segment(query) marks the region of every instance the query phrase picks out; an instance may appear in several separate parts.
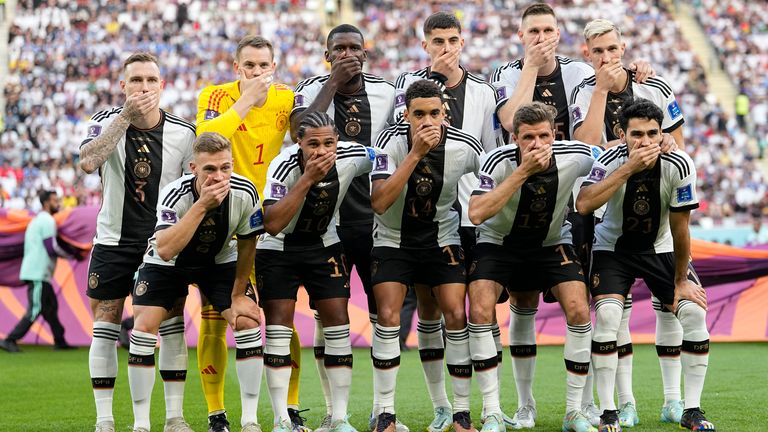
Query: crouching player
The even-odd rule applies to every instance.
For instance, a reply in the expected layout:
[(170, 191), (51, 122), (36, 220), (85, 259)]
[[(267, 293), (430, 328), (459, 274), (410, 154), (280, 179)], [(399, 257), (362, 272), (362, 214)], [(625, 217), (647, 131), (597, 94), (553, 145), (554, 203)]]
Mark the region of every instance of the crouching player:
[(285, 149), (269, 166), (265, 191), (265, 227), (267, 234), (258, 241), (256, 259), (256, 274), (257, 288), (266, 319), (266, 343), (265, 348), (266, 376), (274, 414), (274, 432), (292, 432), (292, 427), (286, 403), (291, 368), (290, 345), (298, 286), (304, 285), (322, 324), (325, 343), (324, 365), (327, 369), (332, 404), (331, 432), (356, 432), (347, 419), (347, 408), (352, 375), (352, 354), (347, 306), (350, 295), (349, 276), (334, 217), (353, 179), (372, 170), (374, 150), (355, 143), (338, 141), (338, 132), (331, 117), (325, 112), (315, 111), (301, 118), (297, 132), (298, 144)]
[[(134, 415), (134, 432), (145, 432), (150, 430), (150, 399), (155, 378), (154, 353), (159, 325), (178, 298), (187, 296), (188, 284), (195, 283), (232, 327), (236, 343), (237, 370), (241, 391), (243, 432), (260, 432), (257, 420), (258, 398), (263, 364), (260, 313), (253, 290), (248, 281), (254, 258), (257, 235), (263, 232), (263, 220), (259, 196), (253, 184), (244, 177), (232, 173), (233, 163), (230, 142), (220, 134), (208, 132), (197, 137), (193, 149), (194, 160), (189, 164), (193, 174), (183, 176), (165, 187), (161, 192), (157, 207), (157, 224), (140, 268), (133, 293), (135, 323), (130, 342), (128, 372)], [(186, 375), (186, 370), (164, 372)]]
[(595, 302), (596, 319), (592, 345), (592, 360), (601, 408), (600, 431), (618, 432), (621, 428), (613, 396), (618, 362), (617, 337), (626, 298), (635, 278), (642, 278), (664, 307), (674, 312), (683, 329), (681, 361), (685, 382), (684, 408), (680, 423), (680, 428), (698, 431), (715, 431), (714, 425), (705, 418), (699, 404), (708, 364), (709, 336), (706, 324), (706, 295), (690, 265), (690, 242), (689, 225), (690, 211), (698, 207), (696, 192), (696, 170), (690, 157), (680, 150), (661, 154), (663, 111), (649, 100), (637, 99), (623, 108), (619, 116), (621, 144), (605, 152), (595, 163), (578, 196), (576, 207), (580, 214), (588, 214), (607, 203), (602, 222), (596, 226), (591, 272), (591, 292)]

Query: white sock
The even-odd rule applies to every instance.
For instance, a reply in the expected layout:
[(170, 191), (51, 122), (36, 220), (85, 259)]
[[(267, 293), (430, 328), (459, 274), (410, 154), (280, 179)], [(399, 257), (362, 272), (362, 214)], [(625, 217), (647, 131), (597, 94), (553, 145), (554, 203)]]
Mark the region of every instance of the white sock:
[(443, 361), (444, 360), (445, 350), (442, 332), (442, 325), (440, 320), (425, 320), (419, 319), (417, 325), (417, 332), (420, 357), (426, 384), (432, 402), (433, 408), (442, 407), (451, 407), (445, 387), (445, 377)]
[(325, 349), (325, 339), (322, 324), (320, 320), (319, 315), (315, 312), (314, 316), (315, 322), (314, 341), (313, 339), (314, 354), (315, 362), (320, 380), (321, 386), (326, 407), (326, 414), (331, 416), (332, 410), (332, 401), (329, 381), (324, 361)]
[(581, 398), (590, 366), (590, 348), (592, 337), (592, 326), (589, 320), (586, 324), (567, 325), (567, 331), (564, 349), (564, 357), (566, 368), (566, 413), (581, 408)]
[(681, 400), (681, 379), (682, 369), (680, 357), (682, 341), (683, 341), (683, 329), (680, 322), (674, 314), (663, 306), (655, 297), (651, 299), (656, 316), (656, 350), (659, 358), (665, 403), (675, 400)]
[(155, 363), (154, 352), (158, 337), (149, 333), (133, 330), (131, 334), (128, 363), (128, 373), (129, 385), (133, 404), (134, 422), (134, 428), (143, 428), (150, 429), (150, 410), (151, 396), (155, 380)]
[(593, 390), (594, 386), (594, 368), (592, 364), (585, 379), (585, 384), (582, 393), (581, 403), (582, 409), (594, 402)]
[(374, 387), (377, 394), (378, 405), (373, 415), (377, 416), (383, 412), (390, 413), (395, 413), (395, 391), (397, 375), (400, 364), (400, 351), (399, 338), (400, 326), (386, 327), (376, 324), (371, 354), (373, 363)]
[(96, 409), (96, 422), (114, 421), (112, 410), (113, 393), (117, 372), (118, 364), (116, 343), (120, 332), (121, 325), (107, 322), (97, 321), (93, 323), (93, 337), (89, 352), (89, 368)]
[(350, 336), (350, 324), (327, 327), (323, 329), (325, 337), (325, 351), (324, 360), (330, 386), (330, 390), (332, 402), (332, 421), (337, 421), (346, 419), (349, 399), (349, 393), (351, 385), (353, 360)]
[(536, 403), (533, 394), (533, 382), (537, 355), (536, 342), (535, 320), (536, 308), (521, 308), (510, 304), (509, 343), (515, 382), (518, 395), (518, 408), (528, 405), (535, 407)]
[[(375, 326), (377, 322), (377, 314), (371, 313), (369, 311), (369, 321), (371, 324), (371, 344), (372, 346), (375, 335)], [(373, 386), (372, 404), (372, 408), (371, 412), (373, 413), (377, 412), (378, 408), (378, 393), (376, 389), (376, 381), (374, 380)], [(327, 412), (330, 414), (330, 411)]]
[(166, 419), (183, 417), (183, 406), (185, 382), (187, 373), (188, 359), (188, 351), (185, 336), (184, 318), (179, 316), (168, 319), (162, 322), (159, 328), (159, 333), (161, 340), (159, 352), (159, 370), (163, 381), (166, 410)]
[(261, 381), (264, 363), (261, 328), (256, 327), (251, 329), (233, 332), (236, 345), (236, 369), (240, 387), (241, 403), (241, 426), (251, 423), (258, 423), (257, 414)]
[(709, 348), (709, 335), (706, 325), (706, 311), (696, 304), (690, 301), (685, 300), (679, 302), (676, 314), (683, 328), (683, 339), (681, 353), (681, 360), (684, 377), (684, 401), (685, 409), (701, 407), (700, 401), (708, 366)]
[(501, 398), (500, 393), (503, 383), (502, 365), (503, 359), (503, 347), (501, 341), (501, 334), (498, 322), (494, 321), (491, 325), (491, 329), (495, 346), (497, 354), (497, 386), (499, 393), (499, 401)]
[(483, 415), (496, 414), (501, 413), (498, 389), (498, 363), (495, 343), (493, 343), (493, 335), (490, 324), (478, 324), (468, 323), (469, 335), (469, 345), (472, 363), (479, 388), (483, 397)]
[(292, 328), (279, 325), (266, 325), (266, 343), (264, 351), (264, 363), (266, 367), (266, 378), (273, 410), (274, 419), (274, 423), (277, 424), (284, 420), (291, 422), (287, 411), (287, 403), (288, 389), (292, 365), (290, 354), (290, 342), (292, 335)]
[(624, 308), (623, 302), (614, 298), (604, 298), (595, 302), (595, 312), (596, 320), (592, 340), (592, 362), (601, 411), (610, 410), (616, 410), (614, 395), (616, 372), (618, 362), (617, 335)]
[(616, 376), (616, 390), (620, 407), (629, 402), (636, 404), (632, 388), (633, 354), (633, 350), (629, 325), (632, 308), (632, 298), (630, 293), (625, 299), (623, 312), (617, 335), (617, 348), (618, 360)]
[(450, 330), (446, 329), (446, 362), (449, 373), (451, 377), (454, 398), (453, 405), (453, 412), (456, 413), (470, 410), (470, 397), (471, 387), (472, 365), (469, 346), (469, 338), (468, 327), (458, 330)]

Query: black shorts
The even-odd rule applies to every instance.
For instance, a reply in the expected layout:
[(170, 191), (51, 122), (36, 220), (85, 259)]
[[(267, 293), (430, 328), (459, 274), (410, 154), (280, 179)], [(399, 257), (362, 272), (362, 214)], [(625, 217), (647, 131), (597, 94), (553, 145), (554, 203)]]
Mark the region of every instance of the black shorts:
[(376, 314), (377, 310), (371, 282), (371, 251), (373, 246), (372, 229), (372, 224), (363, 224), (361, 225), (337, 226), (337, 233), (341, 242), (349, 271), (354, 267), (361, 280), (367, 299), (368, 310), (370, 314)]
[[(474, 249), (476, 245), (477, 236), (476, 235), (476, 227), (463, 226), (459, 228), (459, 232), (461, 240), (461, 244), (465, 255), (465, 267), (468, 274), (469, 274), (471, 266), (474, 261)], [(502, 291), (497, 301), (498, 304), (504, 304), (509, 298), (509, 294), (505, 287)]]
[(466, 270), (464, 266), (464, 255), (462, 249), (459, 245), (450, 245), (441, 248), (437, 247), (426, 249), (401, 249), (389, 247), (374, 247), (372, 253), (372, 264), (371, 268), (372, 280), (374, 287), (378, 284), (388, 282), (398, 282), (410, 287), (415, 284), (423, 284), (431, 287), (455, 283), (466, 284)]
[[(196, 284), (201, 292), (219, 313), (230, 308), (232, 291), (236, 273), (236, 262), (203, 267), (183, 267), (167, 266), (145, 263), (139, 269), (138, 276), (133, 291), (133, 304), (144, 306), (161, 306), (168, 310), (172, 309), (177, 299), (187, 296), (189, 284)], [(245, 293), (255, 300), (252, 288)]]
[[(674, 290), (675, 260), (673, 252), (658, 254), (627, 254), (618, 252), (602, 251), (594, 251), (592, 258), (592, 268), (590, 274), (590, 291), (592, 296), (611, 294), (618, 294), (626, 297), (629, 293), (630, 289), (636, 278), (642, 278), (653, 295), (660, 300), (662, 305), (674, 303)], [(700, 286), (699, 279), (690, 263), (689, 264), (688, 279)]]
[(297, 299), (298, 290), (300, 285), (304, 286), (311, 302), (328, 299), (339, 298), (350, 298), (350, 290), (349, 275), (341, 242), (324, 248), (290, 252), (262, 249), (257, 249), (255, 262), (256, 270), (256, 285), (260, 302), (271, 300)]
[[(573, 246), (576, 253), (584, 269), (590, 269), (591, 249), (594, 239), (595, 217), (591, 214), (587, 216), (583, 216), (576, 212), (568, 214), (567, 219), (571, 224), (571, 231)], [(585, 283), (588, 283), (587, 279), (585, 277)]]
[(146, 251), (146, 245), (120, 246), (107, 246), (96, 244), (92, 250), (88, 273), (88, 287), (85, 294), (90, 298), (98, 300), (114, 300), (126, 298), (131, 292), (134, 286), (134, 279), (137, 271), (143, 260), (143, 256)]
[(545, 293), (545, 300), (554, 301), (553, 297), (548, 297), (549, 291), (558, 284), (566, 282), (584, 280), (583, 270), (571, 244), (543, 247), (538, 249), (514, 251), (503, 246), (489, 243), (479, 243), (475, 249), (475, 257), (469, 275), (469, 282), (483, 279), (495, 281), (513, 292), (540, 290)]

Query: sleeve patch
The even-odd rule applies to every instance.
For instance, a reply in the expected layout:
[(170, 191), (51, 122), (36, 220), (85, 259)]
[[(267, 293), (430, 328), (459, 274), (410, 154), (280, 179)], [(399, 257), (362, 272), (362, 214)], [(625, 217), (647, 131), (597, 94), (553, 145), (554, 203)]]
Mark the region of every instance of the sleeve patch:
[(218, 112), (214, 110), (207, 110), (205, 111), (204, 120), (211, 120), (219, 116), (219, 112)]
[(673, 120), (681, 116), (682, 114), (681, 110), (676, 100), (670, 103), (667, 107), (668, 112), (670, 116)]
[(606, 172), (607, 171), (603, 169), (598, 167), (593, 167), (587, 179), (587, 181), (596, 182), (594, 183), (599, 182), (603, 180), (605, 176)]
[(576, 106), (575, 106), (573, 107), (572, 108), (571, 113), (572, 123), (576, 123), (582, 120), (582, 115), (580, 107)]
[(603, 151), (603, 150), (601, 147), (597, 146), (591, 146), (591, 151), (593, 158), (593, 159), (597, 159), (602, 155)]
[(405, 106), (405, 94), (399, 94), (396, 96), (395, 103), (395, 107), (398, 107)]
[(506, 88), (507, 87), (503, 86), (496, 89), (496, 95), (498, 100), (506, 99), (507, 97)]
[(382, 155), (377, 155), (375, 159), (375, 166), (374, 170), (377, 171), (386, 171), (388, 168), (388, 156), (385, 154), (380, 154)]
[(102, 130), (102, 126), (100, 125), (91, 125), (88, 129), (87, 138), (95, 138), (99, 136)]
[(500, 130), (502, 126), (498, 116), (495, 112), (493, 115), (493, 126), (494, 130)]
[(249, 222), (251, 228), (255, 228), (259, 227), (263, 225), (263, 214), (261, 209), (257, 209), (251, 216)]
[(271, 197), (276, 199), (281, 198), (283, 198), (287, 193), (287, 187), (283, 185), (275, 183), (274, 182), (271, 186)]
[(367, 155), (368, 155), (368, 159), (372, 162), (375, 160), (376, 156), (375, 150), (374, 149), (370, 147), (366, 147)]
[(677, 188), (677, 199), (678, 203), (682, 203), (690, 201), (693, 199), (692, 184), (687, 185), (682, 187)]
[(299, 107), (300, 107), (304, 106), (304, 96), (300, 94), (296, 94), (294, 98), (294, 106)]
[(495, 185), (494, 179), (490, 177), (485, 175), (480, 175), (479, 177), (480, 183), (478, 188), (486, 190), (490, 190), (494, 189)]
[(166, 223), (175, 224), (178, 220), (177, 214), (175, 211), (171, 210), (161, 210), (161, 221)]

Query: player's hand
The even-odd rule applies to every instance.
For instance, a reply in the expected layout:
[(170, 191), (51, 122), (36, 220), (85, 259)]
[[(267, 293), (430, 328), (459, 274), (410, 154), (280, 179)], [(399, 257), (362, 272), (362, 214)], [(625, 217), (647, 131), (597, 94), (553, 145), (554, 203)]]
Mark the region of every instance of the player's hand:
[(543, 145), (523, 155), (520, 167), (526, 175), (528, 177), (539, 172), (543, 171), (549, 167), (552, 155), (552, 145)]
[(525, 60), (524, 65), (529, 65), (538, 69), (546, 65), (554, 56), (559, 40), (560, 39), (556, 36), (545, 39), (541, 37), (535, 42), (525, 47), (524, 61)]
[(707, 298), (705, 290), (700, 286), (687, 279), (683, 282), (675, 284), (673, 307), (673, 310), (676, 314), (678, 306), (680, 300), (689, 300), (694, 302), (705, 310), (707, 310)]
[(229, 323), (232, 329), (237, 329), (237, 320), (242, 317), (251, 319), (260, 325), (262, 321), (261, 310), (255, 301), (246, 295), (236, 295), (232, 297), (230, 309), (231, 314), (230, 316), (231, 320)]
[(643, 60), (638, 60), (629, 64), (628, 68), (635, 72), (635, 82), (640, 83), (644, 83), (647, 79), (651, 77), (656, 76), (656, 73), (652, 66), (647, 62)]
[(329, 80), (338, 86), (346, 83), (358, 75), (362, 74), (362, 62), (355, 56), (343, 54), (335, 59), (332, 64)]
[(596, 88), (609, 91), (613, 86), (621, 77), (624, 72), (623, 66), (619, 58), (615, 58), (606, 63), (602, 63), (596, 73)]
[(676, 142), (674, 138), (671, 134), (667, 133), (662, 133), (662, 140), (660, 144), (660, 153), (667, 154), (679, 149)]
[(239, 72), (240, 78), (240, 86), (241, 98), (243, 98), (253, 107), (260, 107), (264, 105), (267, 99), (269, 88), (274, 80), (271, 72), (247, 78), (242, 68)]
[(636, 173), (651, 168), (657, 160), (661, 152), (659, 145), (653, 144), (643, 145), (639, 144), (634, 146), (630, 152), (628, 164), (632, 169), (632, 173)]
[(411, 151), (420, 159), (424, 157), (427, 153), (439, 145), (442, 132), (442, 127), (425, 123), (420, 126), (413, 136), (413, 145)]
[(310, 157), (306, 164), (304, 174), (314, 184), (322, 180), (334, 165), (336, 160), (336, 152), (328, 152), (322, 155), (315, 151)]
[(431, 71), (439, 73), (447, 77), (459, 68), (459, 62), (461, 50), (457, 48), (453, 49), (447, 49), (433, 61), (430, 67)]
[(152, 90), (134, 93), (128, 96), (122, 110), (120, 115), (125, 117), (129, 122), (134, 123), (147, 114), (159, 103), (159, 92)]
[(211, 175), (208, 175), (201, 188), (199, 202), (207, 211), (214, 209), (220, 205), (229, 193), (230, 187), (230, 182), (227, 180), (216, 182)]

